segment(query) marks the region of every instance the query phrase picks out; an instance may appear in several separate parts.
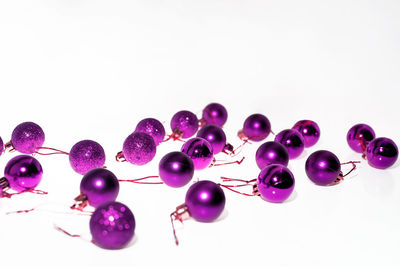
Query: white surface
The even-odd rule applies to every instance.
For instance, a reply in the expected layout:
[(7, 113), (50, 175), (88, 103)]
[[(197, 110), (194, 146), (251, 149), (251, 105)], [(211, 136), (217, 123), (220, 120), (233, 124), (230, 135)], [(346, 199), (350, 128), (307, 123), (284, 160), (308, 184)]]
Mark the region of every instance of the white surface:
[[(187, 188), (173, 189), (163, 186), (122, 184), (119, 200), (130, 207), (136, 216), (137, 224), (135, 242), (129, 247), (119, 251), (103, 250), (87, 242), (66, 236), (53, 229), (53, 222), (73, 233), (83, 234), (89, 237), (88, 217), (59, 214), (42, 210), (65, 211), (78, 192), (81, 177), (72, 171), (65, 156), (40, 157), (45, 173), (40, 189), (50, 191), (48, 196), (23, 195), (0, 200), (0, 243), (1, 265), (41, 266), (203, 266), (207, 265), (244, 266), (251, 264), (269, 266), (399, 266), (400, 230), (399, 202), (400, 198), (399, 163), (387, 170), (375, 170), (364, 161), (347, 181), (335, 187), (319, 187), (312, 184), (305, 175), (304, 166), (307, 155), (318, 149), (330, 149), (343, 161), (360, 159), (348, 148), (345, 138), (347, 130), (355, 123), (364, 122), (370, 124), (378, 135), (392, 138), (399, 145), (400, 135), (398, 112), (400, 80), (400, 1), (388, 1), (110, 1), (6, 1), (0, 0), (0, 86), (2, 98), (0, 109), (0, 136), (7, 142), (13, 129), (20, 122), (32, 120), (42, 126), (46, 134), (46, 145), (67, 150), (77, 141), (89, 138), (100, 142), (106, 150), (108, 168), (121, 178), (133, 178), (157, 174), (158, 160), (169, 151), (180, 149), (181, 142), (160, 145), (155, 160), (143, 167), (116, 163), (113, 158), (125, 138), (142, 118), (153, 117), (163, 120), (168, 131), (170, 118), (179, 110), (188, 109), (200, 115), (203, 107), (211, 102), (220, 102), (228, 108), (229, 118), (225, 128), (230, 142), (237, 146), (240, 142), (235, 135), (247, 116), (256, 112), (263, 113), (270, 119), (274, 132), (290, 127), (299, 119), (313, 119), (319, 123), (323, 134), (319, 142), (298, 159), (289, 162), (296, 179), (295, 193), (289, 201), (279, 205), (226, 192), (227, 202), (225, 216), (217, 222), (206, 224), (188, 220), (182, 228), (177, 224), (181, 246), (175, 247), (168, 216), (183, 200)], [(255, 178), (259, 172), (253, 158), (258, 143), (245, 148), (246, 162), (240, 166), (214, 168), (195, 173), (196, 178), (217, 180), (222, 175), (243, 178)], [(35, 214), (4, 215), (8, 211), (33, 207), (44, 203)], [(0, 156), (0, 169), (16, 154)]]

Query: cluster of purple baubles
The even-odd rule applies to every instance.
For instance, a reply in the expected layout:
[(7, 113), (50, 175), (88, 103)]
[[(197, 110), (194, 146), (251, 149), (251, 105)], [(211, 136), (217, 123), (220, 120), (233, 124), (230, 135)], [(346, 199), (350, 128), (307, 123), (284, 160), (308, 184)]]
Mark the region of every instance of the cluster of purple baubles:
[[(227, 142), (223, 127), (228, 117), (226, 109), (220, 104), (212, 103), (205, 107), (200, 121), (191, 111), (179, 111), (172, 118), (170, 123), (172, 132), (166, 139), (166, 132), (162, 123), (156, 119), (148, 118), (139, 122), (134, 132), (125, 139), (122, 149), (117, 156), (117, 160), (124, 160), (136, 165), (144, 165), (154, 158), (157, 146), (169, 139), (180, 140), (190, 138), (183, 145), (181, 150), (168, 153), (159, 161), (159, 176), (166, 185), (177, 188), (185, 186), (192, 180), (195, 170), (200, 170), (212, 166), (215, 155), (221, 152), (233, 156), (235, 152), (232, 145)], [(75, 144), (68, 154), (70, 164), (74, 171), (83, 175), (80, 186), (80, 194), (75, 200), (80, 203), (75, 208), (83, 208), (88, 204), (96, 209), (91, 217), (90, 226), (93, 242), (101, 247), (109, 249), (118, 249), (127, 245), (133, 237), (135, 228), (135, 217), (127, 206), (116, 201), (119, 191), (119, 180), (112, 172), (104, 168), (105, 154), (101, 145), (91, 140), (84, 140)], [(261, 171), (254, 183), (254, 194), (269, 202), (282, 202), (289, 198), (294, 188), (295, 182), (293, 174), (287, 167), (289, 160), (299, 157), (305, 149), (316, 144), (320, 136), (320, 129), (315, 121), (303, 120), (298, 122), (290, 129), (283, 130), (276, 135), (274, 141), (269, 141), (260, 145), (255, 156), (256, 162)], [(211, 222), (220, 216), (225, 206), (225, 196), (221, 187), (232, 188), (228, 185), (218, 184), (207, 180), (194, 183), (187, 191), (185, 202), (170, 216), (174, 220), (181, 220), (188, 216), (202, 222)], [(347, 135), (347, 142), (354, 151), (362, 154), (372, 167), (383, 169), (393, 166), (398, 156), (398, 148), (390, 138), (376, 138), (373, 129), (365, 124), (357, 124), (350, 129)], [(43, 172), (42, 167), (38, 160), (29, 155), (19, 155), (10, 160), (4, 169), (4, 177), (0, 179), (0, 194), (5, 198), (7, 190), (11, 189), (17, 192), (29, 191), (35, 189), (41, 180)], [(332, 185), (341, 174), (341, 163), (334, 153), (324, 150), (320, 150), (311, 154), (306, 161), (305, 170), (310, 180), (318, 185)], [(24, 122), (16, 127), (12, 134), (11, 141), (4, 145), (0, 137), (1, 153), (7, 149), (16, 150), (24, 154), (37, 154), (47, 147), (43, 147), (45, 136), (41, 127), (32, 122)], [(246, 119), (238, 135), (244, 142), (265, 140), (271, 132), (270, 121), (263, 114), (253, 114)]]

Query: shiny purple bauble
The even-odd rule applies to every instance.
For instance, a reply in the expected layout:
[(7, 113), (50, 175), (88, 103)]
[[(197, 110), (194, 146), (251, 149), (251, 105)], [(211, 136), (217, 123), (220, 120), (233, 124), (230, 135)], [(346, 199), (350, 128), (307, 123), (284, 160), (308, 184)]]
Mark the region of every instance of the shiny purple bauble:
[(385, 169), (393, 165), (396, 161), (398, 157), (398, 148), (396, 144), (389, 138), (380, 137), (371, 141), (368, 145), (366, 152), (366, 156), (369, 164), (373, 167), (380, 169)]
[(0, 136), (0, 155), (2, 155), (4, 148), (4, 144), (2, 139)]
[(257, 179), (257, 188), (263, 199), (275, 203), (280, 203), (284, 201), (289, 198), (292, 193), (294, 189), (295, 184), (295, 180), (293, 175), (291, 171), (286, 167), (282, 165), (278, 164), (273, 164), (264, 168), (260, 173)]
[(221, 127), (226, 123), (228, 116), (228, 114), (226, 108), (222, 105), (218, 103), (210, 103), (210, 104), (206, 106), (203, 110), (202, 115), (202, 117), (207, 125), (211, 125), (209, 124), (216, 125), (220, 127)]
[(109, 202), (99, 206), (94, 212), (91, 217), (89, 225), (93, 243), (105, 249), (120, 249), (126, 246), (133, 238), (135, 229), (135, 219), (131, 210), (124, 204), (117, 202)]
[(135, 132), (142, 132), (146, 133), (152, 137), (153, 137), (154, 141), (157, 147), (164, 139), (165, 135), (165, 131), (164, 127), (162, 123), (156, 119), (152, 118), (147, 118), (142, 120), (138, 123), (136, 127)]
[(243, 132), (244, 134), (249, 140), (254, 141), (261, 141), (268, 137), (268, 136), (271, 131), (271, 126), (269, 121), (268, 118), (261, 114), (253, 114), (248, 117), (245, 121), (243, 127)]
[(219, 185), (211, 181), (205, 180), (194, 183), (191, 185), (186, 194), (185, 203), (191, 216), (196, 220), (202, 222), (210, 222), (216, 219), (220, 216), (224, 209), (226, 200), (225, 195), (223, 191)]
[(119, 191), (119, 182), (116, 176), (110, 171), (106, 169), (102, 168), (96, 168), (86, 173), (83, 177), (81, 181), (80, 188), (81, 194), (85, 195), (90, 205), (94, 207), (97, 207), (102, 204), (108, 202), (113, 201), (117, 198)]
[(287, 166), (289, 161), (289, 154), (287, 149), (281, 144), (277, 142), (273, 141), (270, 141), (263, 144), (257, 149), (256, 156), (256, 162), (259, 168), (262, 169), (269, 165), (274, 164), (280, 164), (284, 166)]
[(359, 153), (364, 153), (370, 141), (371, 142), (375, 137), (375, 133), (374, 131), (369, 125), (365, 124), (357, 124), (350, 128), (350, 129), (347, 134), (347, 142), (351, 149)]
[(36, 188), (36, 187), (40, 182), (42, 178), (43, 170), (41, 165), (38, 160), (28, 155), (20, 155), (11, 159), (7, 164), (4, 170), (4, 176), (8, 181), (10, 188), (18, 192)]
[(291, 128), (300, 132), (304, 139), (304, 143), (305, 147), (310, 147), (317, 143), (320, 137), (320, 129), (317, 123), (311, 120), (300, 120)]
[(149, 135), (145, 133), (141, 132), (135, 132), (128, 136), (125, 140), (123, 144), (123, 148), (122, 152), (125, 159), (129, 162), (135, 165), (145, 165), (153, 159), (156, 154), (156, 145), (153, 138)]
[(302, 135), (297, 130), (291, 129), (286, 129), (277, 134), (275, 138), (275, 141), (280, 143), (284, 146), (285, 146), (288, 151), (289, 155), (289, 159), (293, 159), (298, 157), (299, 156), (300, 156), (304, 149), (304, 139)]
[(197, 132), (199, 125), (198, 119), (195, 114), (189, 111), (179, 111), (172, 117), (170, 125), (173, 132), (179, 131), (182, 135), (181, 138), (189, 138), (191, 137)]
[(194, 166), (195, 170), (201, 170), (207, 168), (211, 163), (213, 159), (213, 149), (211, 145), (208, 141), (204, 139), (199, 137), (195, 137), (188, 140), (184, 143), (181, 149), (181, 151), (187, 155), (192, 159)]
[(45, 140), (45, 134), (40, 126), (32, 122), (25, 122), (20, 124), (13, 130), (12, 134), (11, 141), (13, 148), (22, 153), (28, 154), (32, 154), (36, 152), (37, 148), (42, 146)]
[(208, 141), (211, 145), (212, 146), (214, 155), (219, 153), (223, 151), (226, 145), (226, 136), (223, 130), (223, 129), (218, 126), (214, 125), (207, 125), (203, 127), (198, 131), (197, 136), (198, 137), (202, 138)]
[(188, 157), (185, 153), (176, 151), (177, 152), (171, 152), (165, 155), (161, 160), (159, 164), (159, 175), (162, 181), (168, 186), (176, 188), (184, 186), (191, 180), (194, 174), (194, 166), (193, 162), (190, 157)]
[(310, 180), (314, 182), (315, 184), (324, 186), (332, 184), (338, 177), (341, 171), (341, 165), (339, 160), (336, 155), (329, 151), (324, 150), (320, 150), (311, 154), (308, 158), (306, 162), (305, 167), (306, 173)]
[(75, 144), (71, 149), (69, 155), (69, 161), (71, 166), (74, 171), (82, 175), (93, 169), (103, 167), (105, 162), (105, 154), (104, 150), (100, 144), (94, 141), (90, 140), (82, 140)]

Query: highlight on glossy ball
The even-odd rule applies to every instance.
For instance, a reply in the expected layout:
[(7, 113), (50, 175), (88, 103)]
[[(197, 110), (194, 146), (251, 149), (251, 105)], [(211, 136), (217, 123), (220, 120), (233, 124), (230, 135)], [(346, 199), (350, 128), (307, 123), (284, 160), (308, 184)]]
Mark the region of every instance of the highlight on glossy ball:
[(104, 150), (102, 146), (98, 143), (94, 141), (90, 140), (82, 140), (75, 144), (71, 149), (69, 155), (69, 161), (71, 166), (74, 171), (82, 175), (93, 169), (103, 167), (106, 159)]
[(304, 139), (302, 135), (296, 130), (292, 129), (286, 129), (277, 134), (275, 138), (275, 141), (281, 143), (288, 151), (289, 155), (289, 159), (293, 159), (296, 158), (301, 155), (301, 154), (304, 150)]
[(325, 186), (333, 183), (339, 175), (341, 171), (341, 165), (339, 160), (336, 155), (329, 151), (325, 150), (319, 150), (311, 154), (308, 158), (305, 165), (306, 175), (307, 173), (308, 178), (316, 184)]
[(375, 137), (375, 133), (374, 131), (369, 125), (365, 124), (357, 124), (350, 128), (350, 129), (347, 134), (347, 142), (351, 149), (355, 151), (356, 152), (361, 153), (365, 152), (366, 149), (370, 141), (371, 142)]
[(394, 141), (388, 138), (381, 137), (373, 140), (369, 143), (366, 152), (366, 156), (369, 164), (373, 167), (380, 169), (384, 169), (388, 168), (393, 165), (396, 161), (398, 157), (398, 148)]
[(243, 127), (243, 132), (244, 134), (249, 140), (254, 141), (261, 141), (268, 137), (268, 136), (271, 131), (271, 126), (269, 121), (267, 117), (261, 114), (253, 114), (248, 117), (245, 121)]
[(262, 169), (269, 165), (274, 164), (280, 164), (284, 166), (287, 166), (289, 161), (289, 154), (287, 149), (281, 144), (277, 142), (273, 141), (270, 141), (263, 144), (257, 149), (255, 157), (256, 158), (256, 162), (259, 168)]
[(185, 111), (180, 111), (178, 112), (172, 117), (170, 125), (173, 132), (179, 131), (182, 135), (182, 138), (189, 138), (191, 137), (197, 132), (199, 125), (197, 116), (193, 113), (189, 111), (183, 110)]
[(280, 203), (286, 201), (292, 193), (294, 189), (295, 184), (295, 180), (293, 175), (291, 171), (286, 167), (282, 165), (278, 164), (272, 164), (262, 169), (257, 179), (257, 188), (263, 199), (275, 203)]
[(189, 188), (186, 194), (185, 203), (188, 208), (190, 215), (196, 220), (202, 222), (210, 222), (218, 218), (222, 213), (224, 209), (226, 200), (225, 195), (223, 191), (219, 185), (211, 181), (204, 180), (195, 183)]
[(119, 182), (116, 176), (110, 171), (106, 169), (100, 168), (96, 168), (86, 173), (83, 177), (81, 181), (80, 188), (81, 194), (84, 194), (87, 198), (88, 201), (91, 206), (96, 207), (104, 203), (108, 202), (113, 201), (117, 198), (119, 191)]
[(156, 119), (152, 118), (147, 118), (142, 120), (138, 123), (136, 127), (135, 132), (143, 132), (148, 134), (153, 138), (156, 145), (157, 146), (164, 140), (165, 136), (165, 129), (162, 123)]
[(45, 136), (44, 132), (40, 126), (33, 122), (25, 122), (20, 124), (13, 130), (11, 140), (12, 146), (18, 151), (22, 153), (28, 154), (32, 154), (36, 152), (37, 148), (42, 146), (45, 140)]
[(89, 225), (93, 243), (105, 249), (120, 249), (126, 246), (132, 239), (134, 235), (136, 225), (134, 216), (131, 210), (125, 205), (119, 202), (109, 202), (99, 206), (94, 212), (91, 217)]
[(18, 192), (36, 188), (42, 179), (43, 171), (42, 167), (39, 161), (33, 157), (28, 155), (19, 155), (9, 160), (4, 170), (4, 176), (8, 181), (10, 188)]
[(162, 181), (168, 186), (176, 188), (184, 186), (189, 183), (189, 181), (193, 178), (194, 172), (194, 166), (193, 162), (190, 157), (188, 157), (185, 153), (176, 151), (177, 152), (171, 152), (165, 155), (161, 160), (159, 164), (159, 174)]
[(201, 170), (206, 168), (209, 167), (213, 159), (213, 149), (211, 145), (208, 141), (204, 139), (199, 137), (195, 137), (188, 140), (184, 143), (181, 149), (181, 151), (187, 155), (192, 159), (194, 166), (195, 170)]
[(197, 137), (203, 138), (203, 139), (207, 140), (210, 144), (212, 146), (214, 155), (219, 153), (223, 151), (225, 147), (226, 143), (226, 136), (223, 130), (223, 129), (218, 126), (214, 125), (206, 125), (200, 129), (197, 134)]
[(222, 105), (218, 103), (210, 103), (204, 108), (202, 113), (202, 117), (207, 125), (216, 125), (220, 127), (221, 127), (226, 123), (228, 116), (228, 114), (226, 108)]
[(135, 165), (145, 165), (153, 159), (156, 154), (156, 145), (153, 138), (149, 135), (145, 133), (141, 132), (135, 132), (128, 136), (125, 140), (123, 144), (123, 150), (122, 150), (124, 158), (129, 162)]
[(320, 135), (320, 129), (317, 123), (311, 120), (301, 120), (296, 123), (295, 124), (292, 128), (293, 129), (297, 130), (302, 135), (304, 139), (304, 143), (305, 147), (310, 147), (317, 143), (319, 139)]

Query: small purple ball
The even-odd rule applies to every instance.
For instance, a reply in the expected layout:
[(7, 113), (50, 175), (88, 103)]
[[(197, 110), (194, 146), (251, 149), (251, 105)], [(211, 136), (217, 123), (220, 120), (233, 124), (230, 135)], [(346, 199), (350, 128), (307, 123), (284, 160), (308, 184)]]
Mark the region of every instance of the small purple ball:
[(270, 141), (263, 144), (257, 149), (256, 156), (256, 162), (259, 168), (262, 169), (269, 165), (274, 164), (280, 164), (284, 166), (287, 166), (289, 161), (289, 154), (287, 149), (281, 144), (277, 142), (273, 141)]
[(317, 123), (311, 120), (300, 120), (291, 128), (301, 132), (299, 133), (303, 136), (304, 140), (305, 147), (310, 147), (317, 143), (319, 139), (320, 135), (320, 129)]
[(278, 164), (273, 164), (264, 168), (260, 173), (257, 179), (257, 188), (259, 193), (261, 194), (262, 198), (270, 202), (276, 203), (280, 203), (286, 200), (292, 193), (294, 189), (295, 183), (294, 177), (291, 171), (286, 167), (282, 165)]
[(131, 210), (124, 204), (117, 202), (108, 202), (98, 207), (94, 212), (91, 217), (89, 225), (93, 243), (105, 249), (120, 249), (127, 245), (133, 239), (135, 228), (135, 219)]
[(133, 134), (129, 135), (126, 139), (123, 144), (123, 150), (122, 150), (124, 158), (129, 162), (135, 165), (140, 165), (138, 166), (144, 165), (151, 161), (155, 157), (156, 153), (156, 145), (153, 138), (149, 135), (145, 133), (139, 132), (134, 132)]
[(197, 136), (206, 140), (210, 143), (213, 149), (213, 154), (217, 154), (223, 151), (226, 145), (226, 136), (223, 130), (223, 129), (218, 126), (214, 125), (207, 125), (203, 127), (198, 131)]
[(213, 124), (211, 125), (216, 125), (221, 127), (226, 123), (228, 116), (226, 108), (222, 105), (218, 103), (211, 103), (207, 106), (203, 109), (202, 116), (207, 125)]
[(100, 144), (94, 141), (90, 140), (82, 140), (75, 144), (71, 149), (69, 155), (69, 161), (71, 166), (74, 171), (82, 175), (93, 169), (103, 167), (105, 162), (105, 154), (104, 150)]
[(11, 140), (12, 146), (18, 151), (22, 153), (28, 154), (32, 154), (36, 152), (37, 148), (42, 146), (45, 140), (45, 134), (40, 126), (32, 122), (25, 122), (20, 124), (13, 130)]
[(347, 134), (347, 142), (351, 149), (355, 151), (356, 152), (361, 153), (365, 152), (366, 149), (370, 141), (372, 141), (375, 137), (375, 133), (374, 131), (369, 125), (365, 124), (357, 124), (350, 128), (350, 129)]
[(142, 120), (138, 123), (136, 127), (135, 132), (143, 132), (149, 134), (154, 140), (157, 147), (164, 139), (165, 135), (165, 129), (162, 123), (156, 119), (152, 118), (147, 118)]
[(268, 137), (268, 136), (271, 131), (271, 126), (269, 121), (268, 118), (261, 114), (253, 114), (248, 117), (245, 121), (243, 127), (243, 132), (248, 139), (254, 141), (261, 141)]
[(4, 171), (4, 176), (8, 181), (10, 188), (18, 192), (36, 188), (36, 187), (40, 182), (42, 178), (43, 170), (41, 165), (38, 160), (28, 155), (20, 155), (11, 159), (7, 164)]
[(86, 173), (83, 177), (81, 181), (80, 188), (81, 194), (85, 195), (90, 205), (94, 207), (97, 207), (102, 204), (108, 202), (113, 201), (117, 198), (119, 191), (119, 182), (116, 176), (110, 171), (106, 169), (100, 168), (96, 168)]
[(181, 149), (181, 151), (187, 155), (192, 159), (194, 166), (195, 170), (201, 170), (207, 168), (211, 163), (213, 159), (213, 149), (211, 145), (208, 141), (204, 139), (199, 137), (195, 137), (188, 140), (184, 143)]
[(226, 200), (225, 195), (223, 191), (220, 186), (213, 182), (208, 180), (204, 180), (195, 183), (191, 185), (186, 194), (185, 203), (191, 216), (196, 220), (202, 222), (210, 222), (216, 219), (220, 216), (224, 209)]
[(4, 144), (2, 139), (0, 136), (0, 155), (2, 155), (4, 148)]
[(308, 158), (306, 162), (305, 167), (306, 173), (310, 180), (314, 182), (315, 184), (324, 186), (332, 184), (338, 177), (341, 171), (341, 165), (339, 160), (336, 155), (329, 151), (324, 150), (320, 150), (311, 154)]
[(398, 148), (396, 144), (389, 138), (380, 137), (371, 141), (368, 145), (366, 152), (367, 159), (369, 164), (373, 167), (380, 169), (385, 169), (393, 165), (396, 161), (398, 157)]
[(299, 156), (300, 156), (304, 149), (304, 139), (302, 135), (296, 130), (292, 129), (286, 129), (277, 134), (275, 138), (275, 141), (280, 143), (284, 146), (285, 146), (288, 151), (289, 155), (289, 159), (293, 159), (298, 157)]
[(161, 160), (159, 164), (159, 174), (162, 181), (167, 185), (175, 188), (185, 186), (192, 178), (194, 174), (194, 166), (193, 162), (190, 157), (188, 157), (185, 153), (181, 152), (170, 152), (164, 156)]
[(182, 138), (189, 138), (191, 137), (197, 132), (199, 125), (198, 119), (195, 114), (189, 111), (179, 111), (172, 117), (170, 125), (173, 132), (174, 132), (178, 131), (182, 133)]

